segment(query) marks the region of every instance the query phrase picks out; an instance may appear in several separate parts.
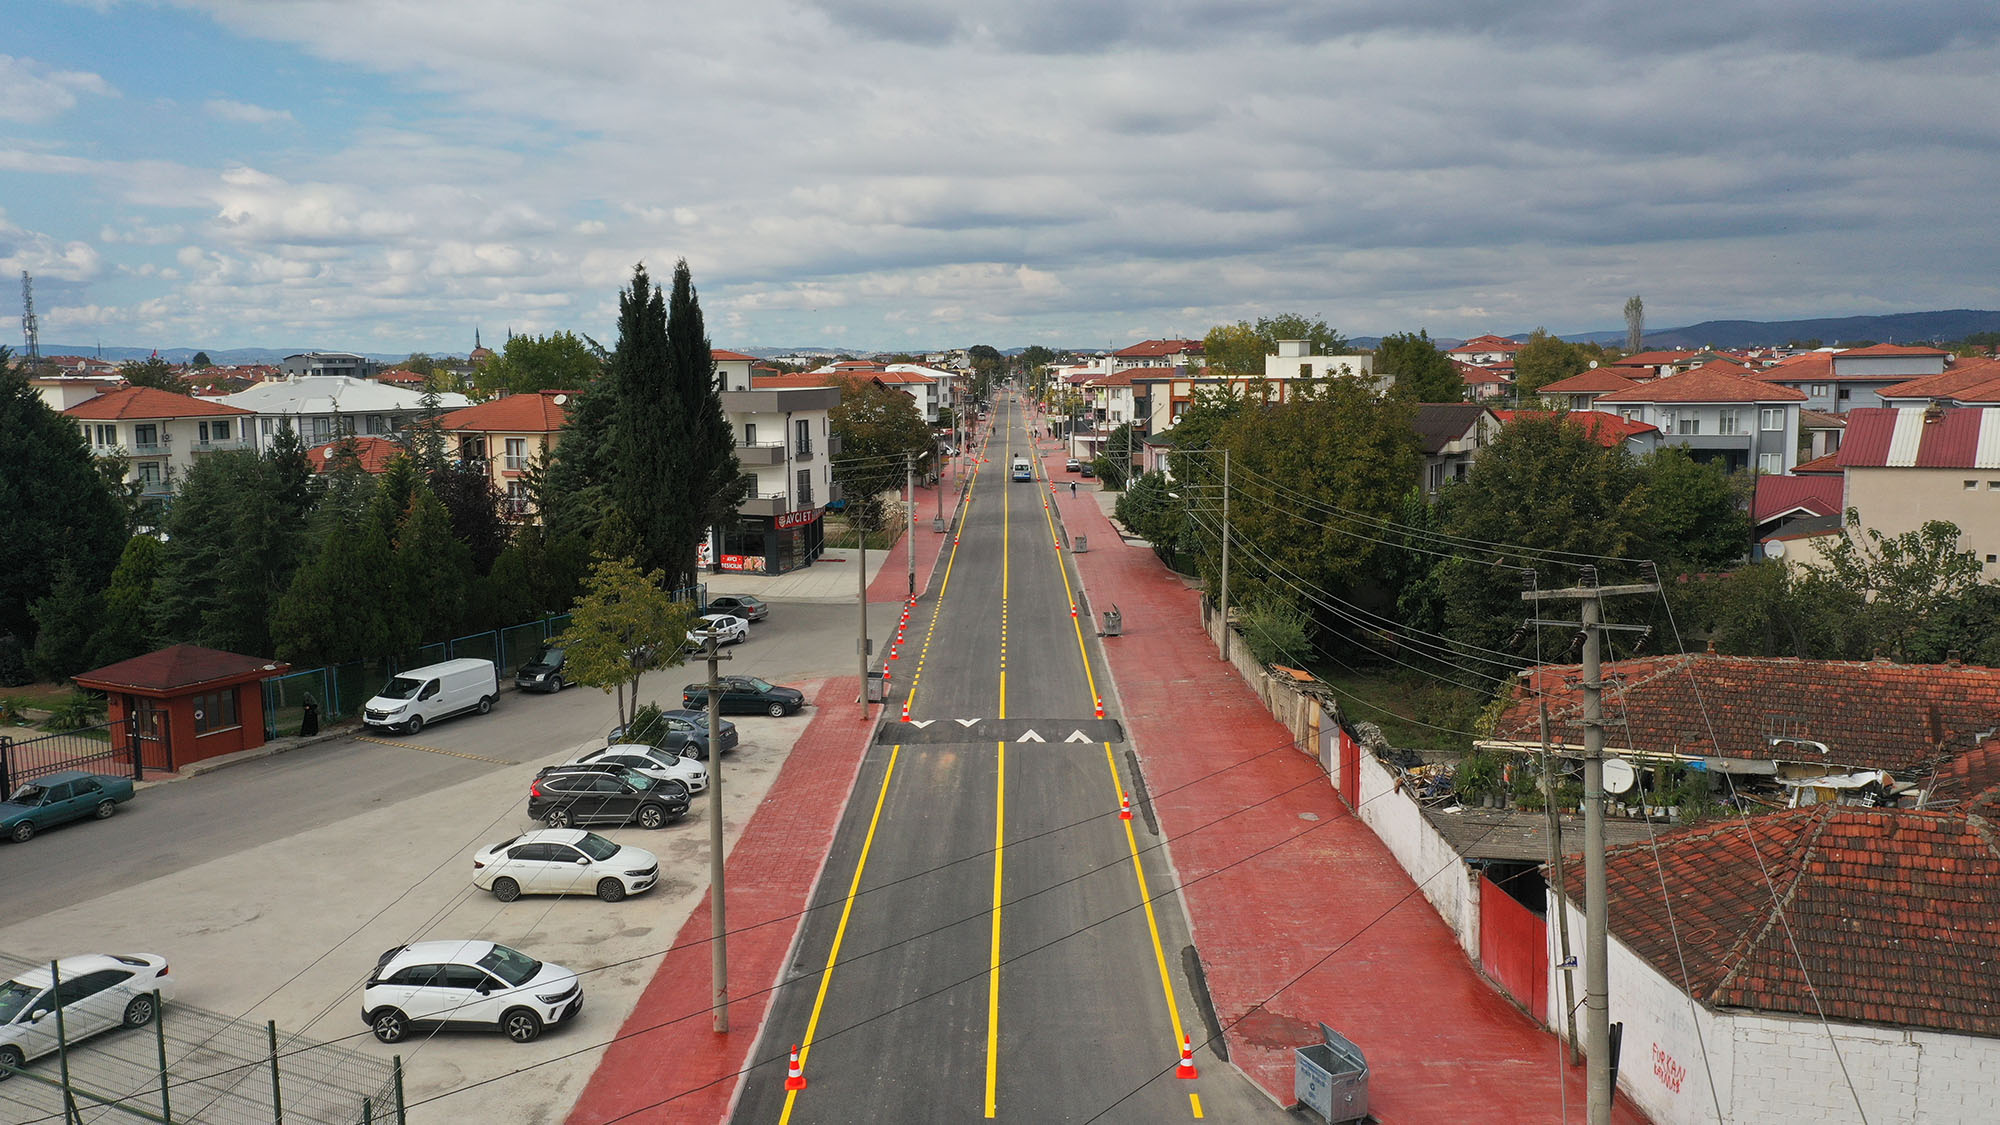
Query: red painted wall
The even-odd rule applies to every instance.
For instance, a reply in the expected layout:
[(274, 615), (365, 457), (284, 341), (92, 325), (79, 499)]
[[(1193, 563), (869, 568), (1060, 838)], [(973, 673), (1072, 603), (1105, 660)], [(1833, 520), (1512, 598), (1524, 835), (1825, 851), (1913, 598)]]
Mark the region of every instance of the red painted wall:
[(1527, 909), (1482, 874), (1480, 892), (1480, 955), (1482, 970), (1527, 1009), (1540, 1022), (1547, 1024), (1548, 966), (1546, 920)]

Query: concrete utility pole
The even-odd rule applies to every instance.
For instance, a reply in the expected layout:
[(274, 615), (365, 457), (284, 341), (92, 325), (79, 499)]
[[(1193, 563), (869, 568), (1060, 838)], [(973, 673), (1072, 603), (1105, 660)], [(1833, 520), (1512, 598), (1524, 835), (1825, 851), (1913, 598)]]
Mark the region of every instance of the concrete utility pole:
[(1226, 663), (1230, 658), (1229, 593), (1229, 504), (1230, 482), (1230, 452), (1226, 447), (1223, 451), (1223, 480), (1221, 514), (1221, 529), (1220, 611), (1222, 624), (1221, 637), (1221, 657)]
[[(1602, 596), (1659, 593), (1659, 585), (1652, 583), (1599, 587), (1594, 567), (1585, 566), (1579, 587), (1546, 591), (1530, 590), (1521, 593), (1523, 601), (1579, 600), (1584, 641), (1583, 684), (1586, 936), (1585, 1026), (1589, 1125), (1609, 1125), (1614, 1094), (1608, 1009), (1608, 918), (1605, 862), (1603, 769), (1604, 751), (1601, 668), (1602, 634), (1606, 629), (1643, 631), (1645, 627), (1608, 625), (1602, 623)], [(1574, 622), (1531, 620), (1530, 625), (1573, 626)]]
[(869, 647), (866, 592), (867, 584), (865, 529), (856, 518), (856, 503), (849, 499), (848, 506), (850, 526), (856, 531), (859, 547), (859, 563), (857, 570), (859, 620), (857, 642), (860, 684), (858, 699), (864, 720), (868, 713), (867, 687), (869, 656)]
[(906, 451), (906, 539), (908, 562), (908, 593), (913, 599), (916, 593), (915, 580), (914, 493), (914, 453)]
[(707, 629), (704, 647), (709, 672), (708, 679), (707, 714), (709, 746), (708, 756), (711, 871), (713, 1030), (718, 1033), (729, 1032), (729, 992), (728, 988), (724, 880), (725, 875), (720, 716), (721, 683), (719, 677), (719, 662), (732, 658), (719, 652), (719, 632)]

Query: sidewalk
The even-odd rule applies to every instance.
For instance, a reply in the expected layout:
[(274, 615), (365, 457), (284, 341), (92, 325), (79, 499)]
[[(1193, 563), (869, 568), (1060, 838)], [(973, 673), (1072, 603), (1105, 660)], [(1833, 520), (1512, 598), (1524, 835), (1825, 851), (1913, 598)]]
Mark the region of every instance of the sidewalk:
[[(1230, 1059), (1286, 1106), (1293, 1102), (1293, 1048), (1318, 1041), (1321, 1021), (1355, 1041), (1370, 1063), (1370, 1110), (1383, 1125), (1469, 1120), (1505, 1125), (1584, 1120), (1586, 1075), (1563, 1064), (1561, 1045), (1479, 976), (1448, 929), (1375, 834), (1340, 803), (1311, 755), (1283, 750), (1292, 740), (1230, 666), (1219, 659), (1200, 625), (1198, 595), (1159, 563), (1150, 549), (1123, 542), (1093, 488), (1071, 496), (1060, 445), (1044, 441), (1040, 447), (1067, 532), (1089, 536), (1091, 550), (1074, 557), (1092, 609), (1118, 604), (1123, 616), (1122, 636), (1104, 643), (1120, 712), (1137, 751), (1172, 856)], [(1639, 1125), (1646, 1119), (1620, 1098), (1613, 1120)]]

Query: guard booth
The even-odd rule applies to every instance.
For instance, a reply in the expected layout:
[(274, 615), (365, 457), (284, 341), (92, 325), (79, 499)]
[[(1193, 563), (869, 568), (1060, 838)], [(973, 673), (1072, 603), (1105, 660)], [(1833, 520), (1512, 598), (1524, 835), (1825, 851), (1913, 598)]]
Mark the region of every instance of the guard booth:
[(172, 771), (193, 762), (260, 746), (264, 743), (262, 680), (282, 675), (291, 667), (286, 663), (180, 643), (157, 651), (73, 676), (77, 686), (106, 693), (110, 720), (114, 723), (132, 721), (146, 770)]

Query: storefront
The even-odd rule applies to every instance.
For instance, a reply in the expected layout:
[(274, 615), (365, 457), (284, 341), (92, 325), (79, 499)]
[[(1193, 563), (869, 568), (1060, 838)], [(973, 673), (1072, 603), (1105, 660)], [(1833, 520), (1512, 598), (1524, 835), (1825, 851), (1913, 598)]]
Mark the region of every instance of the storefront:
[(814, 507), (767, 517), (742, 515), (735, 526), (718, 530), (699, 552), (699, 562), (712, 571), (781, 574), (810, 565), (822, 552), (824, 544), (824, 525), (821, 508)]

